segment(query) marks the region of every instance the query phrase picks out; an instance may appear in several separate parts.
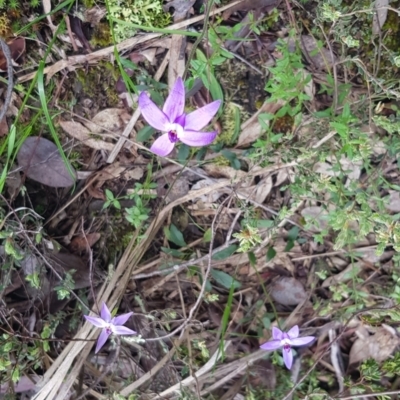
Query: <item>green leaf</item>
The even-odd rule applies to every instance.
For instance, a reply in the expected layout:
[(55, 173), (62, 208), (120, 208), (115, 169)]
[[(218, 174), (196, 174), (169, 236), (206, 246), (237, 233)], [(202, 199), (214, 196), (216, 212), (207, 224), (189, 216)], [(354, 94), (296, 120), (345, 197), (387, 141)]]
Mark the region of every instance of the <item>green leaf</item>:
[(233, 244), (222, 250), (214, 254), (212, 257), (213, 260), (222, 260), (227, 258), (230, 256), (237, 250), (238, 246), (234, 244)]
[(266, 256), (267, 262), (271, 260), (276, 256), (276, 252), (274, 248), (272, 247), (270, 247), (267, 252)]
[(138, 131), (136, 139), (138, 142), (142, 142), (146, 141), (154, 134), (155, 130), (154, 128), (148, 125)]
[(175, 257), (180, 258), (182, 259), (185, 255), (184, 253), (179, 251), (179, 250), (167, 248), (162, 246), (161, 249), (165, 254), (171, 255)]
[(209, 229), (207, 229), (203, 236), (203, 239), (205, 243), (207, 243), (211, 241), (212, 235), (212, 231), (210, 227)]
[(256, 258), (255, 254), (251, 251), (247, 253), (248, 255), (249, 261), (251, 265), (251, 266), (255, 267), (256, 265)]
[(270, 228), (274, 226), (274, 221), (270, 220), (257, 220), (257, 228), (263, 229), (264, 228)]
[(211, 275), (216, 282), (222, 286), (227, 289), (231, 289), (232, 286), (235, 290), (241, 287), (241, 283), (236, 280), (233, 278), (228, 274), (222, 271), (214, 269), (211, 269)]
[(164, 230), (165, 234), (167, 237), (167, 239), (175, 244), (180, 247), (185, 247), (186, 245), (185, 241), (182, 234), (177, 227), (173, 224), (168, 228), (166, 227)]
[(189, 156), (190, 152), (190, 147), (182, 143), (179, 149), (178, 156), (178, 161), (182, 163), (186, 161)]

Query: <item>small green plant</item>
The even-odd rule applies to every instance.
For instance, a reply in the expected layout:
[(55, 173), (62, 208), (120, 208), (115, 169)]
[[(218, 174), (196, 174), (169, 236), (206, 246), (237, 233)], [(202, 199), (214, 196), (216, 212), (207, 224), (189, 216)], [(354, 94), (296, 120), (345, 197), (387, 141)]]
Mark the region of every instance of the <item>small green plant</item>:
[(114, 35), (117, 43), (131, 37), (136, 33), (138, 26), (163, 28), (169, 24), (171, 20), (170, 14), (165, 12), (162, 7), (163, 3), (161, 0), (126, 0), (122, 1), (114, 0), (108, 0), (109, 18), (114, 23)]

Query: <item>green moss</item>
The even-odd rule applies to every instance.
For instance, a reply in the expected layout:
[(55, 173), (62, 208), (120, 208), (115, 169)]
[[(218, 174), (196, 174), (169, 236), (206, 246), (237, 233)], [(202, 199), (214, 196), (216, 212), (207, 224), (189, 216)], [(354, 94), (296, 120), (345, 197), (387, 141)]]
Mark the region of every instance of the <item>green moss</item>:
[(9, 36), (11, 32), (11, 22), (7, 16), (6, 14), (0, 14), (0, 37), (5, 38)]
[[(231, 146), (236, 142), (238, 131), (240, 128), (240, 122), (248, 117), (247, 113), (240, 107), (234, 103), (230, 102), (226, 104), (222, 117), (221, 121), (222, 127), (222, 132), (218, 136), (216, 142), (218, 143), (222, 143), (227, 146)], [(236, 125), (239, 124), (239, 126)]]
[[(95, 98), (99, 104), (103, 103), (107, 106), (114, 106), (118, 104), (119, 98), (115, 88), (115, 83), (119, 76), (119, 71), (117, 67), (108, 61), (100, 61), (97, 66), (88, 69), (88, 71), (84, 70), (77, 70), (76, 77), (82, 86), (82, 90), (85, 94), (87, 96), (91, 98)], [(106, 79), (98, 77), (107, 77)]]
[[(170, 24), (171, 20), (171, 14), (164, 12), (162, 5), (163, 4), (162, 0), (110, 0), (109, 5), (110, 18), (114, 23), (114, 32), (116, 41), (120, 42), (132, 36), (136, 33), (136, 28), (129, 26), (129, 23), (144, 26), (162, 28)], [(127, 22), (127, 24), (122, 23), (117, 21)]]
[(218, 166), (230, 166), (230, 161), (228, 159), (221, 155), (222, 156), (218, 156), (214, 158), (213, 159), (213, 164), (217, 165)]
[(95, 26), (92, 37), (90, 41), (90, 44), (95, 47), (102, 47), (100, 48), (106, 47), (112, 44), (112, 37), (110, 29), (109, 24), (104, 22), (105, 23), (100, 23), (96, 26)]

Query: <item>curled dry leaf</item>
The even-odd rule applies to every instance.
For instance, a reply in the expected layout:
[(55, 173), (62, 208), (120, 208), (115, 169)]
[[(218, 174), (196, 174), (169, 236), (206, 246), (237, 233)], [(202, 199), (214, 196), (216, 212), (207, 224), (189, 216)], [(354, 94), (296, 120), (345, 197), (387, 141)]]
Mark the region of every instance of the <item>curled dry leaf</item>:
[(295, 306), (307, 299), (307, 295), (303, 286), (301, 282), (294, 278), (290, 277), (280, 277), (272, 282), (270, 286), (270, 295), (276, 302), (285, 306)]
[(284, 101), (276, 101), (278, 102), (271, 103), (265, 102), (261, 108), (248, 120), (241, 125), (241, 132), (238, 139), (237, 147), (245, 147), (256, 141), (261, 135), (264, 131), (258, 119), (259, 115), (263, 113), (275, 114), (285, 103)]
[(39, 137), (28, 137), (21, 146), (17, 156), (18, 163), (25, 173), (27, 177), (45, 185), (52, 187), (70, 187), (75, 183), (76, 177), (76, 173), (70, 164), (67, 166), (60, 153), (56, 145), (47, 139)]
[(78, 140), (87, 146), (93, 149), (98, 150), (105, 150), (110, 152), (114, 149), (114, 145), (112, 143), (108, 143), (102, 140), (95, 138), (90, 137), (90, 133), (91, 133), (88, 129), (78, 122), (72, 121), (66, 121), (60, 120), (59, 123), (63, 130), (72, 137)]
[(229, 179), (246, 178), (248, 175), (245, 171), (237, 170), (229, 166), (219, 166), (215, 164), (205, 164), (204, 169), (210, 177), (215, 178), (225, 178)]
[(322, 287), (329, 287), (333, 285), (349, 281), (350, 280), (357, 276), (362, 269), (363, 265), (361, 262), (357, 262), (351, 264), (341, 272), (333, 276), (329, 277), (322, 283)]
[[(197, 198), (193, 199), (193, 201), (197, 201), (199, 200), (203, 202), (204, 203), (214, 203), (220, 198), (223, 193), (221, 190), (221, 192), (217, 191), (215, 191), (208, 194), (209, 195), (204, 195)], [(197, 182), (192, 186), (192, 190), (197, 190), (202, 189), (209, 186), (210, 185), (210, 181), (206, 179), (204, 179)]]
[(110, 109), (105, 109), (96, 114), (92, 119), (92, 121), (84, 121), (84, 125), (90, 130), (92, 134), (99, 134), (103, 132), (115, 132), (122, 131), (126, 125), (129, 121), (131, 117), (128, 112), (124, 109), (116, 108), (108, 108)]
[(375, 335), (370, 335), (366, 329), (362, 327), (356, 331), (358, 338), (354, 343), (350, 351), (349, 360), (349, 367), (353, 366), (366, 360), (372, 358), (378, 362), (382, 362), (389, 358), (390, 356), (396, 349), (400, 343), (399, 337), (396, 335), (396, 331), (391, 327), (384, 324), (376, 331)]

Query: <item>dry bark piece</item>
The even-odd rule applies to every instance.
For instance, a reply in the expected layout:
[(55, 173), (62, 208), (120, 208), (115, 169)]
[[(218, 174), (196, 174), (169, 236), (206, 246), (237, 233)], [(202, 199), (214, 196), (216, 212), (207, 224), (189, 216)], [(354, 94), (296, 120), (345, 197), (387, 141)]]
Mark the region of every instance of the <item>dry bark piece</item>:
[(18, 163), (25, 173), (27, 177), (45, 185), (52, 187), (70, 187), (75, 183), (76, 177), (76, 173), (70, 164), (67, 166), (60, 153), (56, 145), (52, 142), (44, 138), (38, 137), (28, 137), (21, 146), (17, 156)]

